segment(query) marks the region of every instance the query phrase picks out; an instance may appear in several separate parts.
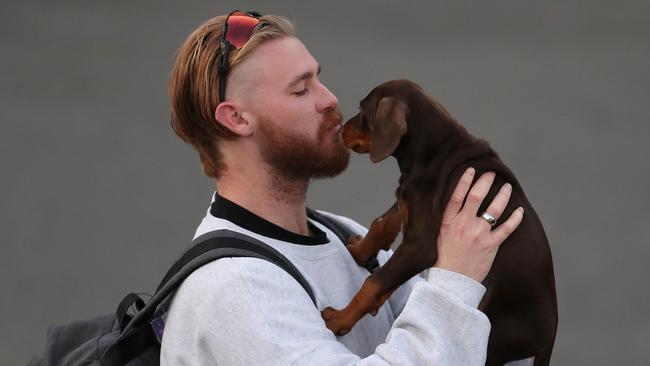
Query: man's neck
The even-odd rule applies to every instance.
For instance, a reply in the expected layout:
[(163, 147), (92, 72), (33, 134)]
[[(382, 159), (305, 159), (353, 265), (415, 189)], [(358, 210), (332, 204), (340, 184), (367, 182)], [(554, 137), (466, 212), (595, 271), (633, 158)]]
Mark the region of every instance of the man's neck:
[(257, 215), (289, 231), (303, 235), (311, 235), (307, 226), (306, 207), (306, 195), (309, 181), (289, 181), (269, 172), (261, 171), (252, 176), (245, 174), (229, 174), (225, 171), (216, 184), (219, 195), (235, 203)]

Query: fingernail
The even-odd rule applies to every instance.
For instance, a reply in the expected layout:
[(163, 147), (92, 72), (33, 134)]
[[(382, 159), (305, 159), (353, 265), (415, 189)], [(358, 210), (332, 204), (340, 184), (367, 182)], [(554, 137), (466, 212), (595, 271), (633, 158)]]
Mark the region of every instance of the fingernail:
[(523, 215), (524, 211), (524, 208), (523, 207), (519, 207), (518, 206), (517, 211), (519, 211), (519, 213)]
[(509, 190), (511, 190), (512, 186), (508, 183), (507, 183), (505, 184), (504, 185), (504, 189)]
[(465, 173), (468, 174), (472, 174), (472, 176), (475, 172), (475, 171), (473, 167), (469, 167), (469, 169), (468, 167)]

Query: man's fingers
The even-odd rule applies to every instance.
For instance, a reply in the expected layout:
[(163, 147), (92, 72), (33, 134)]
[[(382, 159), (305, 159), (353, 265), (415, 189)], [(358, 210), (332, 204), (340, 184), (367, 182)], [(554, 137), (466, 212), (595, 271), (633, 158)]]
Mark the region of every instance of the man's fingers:
[(502, 214), (511, 196), (512, 189), (511, 184), (507, 183), (503, 185), (486, 210), (489, 214), (493, 216), (497, 221)]
[(488, 172), (481, 175), (469, 192), (465, 203), (465, 207), (463, 207), (463, 211), (470, 215), (475, 216), (477, 215), (478, 209), (484, 199), (487, 195), (495, 177), (495, 172)]
[(517, 208), (505, 222), (491, 232), (492, 235), (496, 244), (499, 245), (518, 227), (521, 222), (523, 218), (524, 209), (521, 207)]
[(470, 167), (469, 169), (468, 167), (459, 180), (451, 196), (443, 214), (442, 223), (449, 223), (458, 213), (461, 209), (464, 200), (471, 186), (475, 172), (474, 168)]

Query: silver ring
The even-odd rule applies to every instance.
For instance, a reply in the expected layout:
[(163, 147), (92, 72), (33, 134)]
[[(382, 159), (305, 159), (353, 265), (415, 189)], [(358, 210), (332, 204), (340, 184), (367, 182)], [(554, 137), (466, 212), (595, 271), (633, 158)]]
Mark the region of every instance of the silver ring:
[(482, 218), (488, 222), (491, 226), (495, 225), (496, 221), (496, 219), (490, 214), (486, 211), (481, 215)]

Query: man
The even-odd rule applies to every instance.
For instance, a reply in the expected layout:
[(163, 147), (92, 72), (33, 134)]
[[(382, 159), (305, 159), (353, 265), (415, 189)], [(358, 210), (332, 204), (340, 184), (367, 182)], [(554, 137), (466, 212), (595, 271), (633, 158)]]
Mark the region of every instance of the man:
[[(486, 289), (480, 283), (488, 273), (500, 243), (519, 225), (523, 212), (520, 208), (496, 230), (476, 213), (495, 176), (490, 173), (482, 175), (470, 190), (473, 174), (470, 168), (461, 179), (445, 212), (438, 242), (439, 258), (425, 278), (414, 278), (394, 292), (376, 315), (363, 317), (347, 335), (338, 338), (325, 327), (319, 311), (327, 306), (343, 307), (357, 291), (368, 273), (356, 264), (338, 238), (324, 226), (306, 217), (306, 193), (310, 179), (337, 175), (347, 167), (349, 156), (339, 134), (341, 119), (336, 98), (319, 80), (320, 66), (294, 34), (293, 26), (283, 17), (237, 13), (230, 16), (224, 38), (225, 15), (208, 20), (190, 35), (178, 53), (170, 84), (172, 125), (176, 133), (199, 152), (205, 173), (217, 181), (213, 201), (194, 237), (216, 229), (231, 229), (263, 241), (281, 252), (297, 267), (313, 289), (319, 307), (315, 307), (302, 287), (279, 266), (255, 258), (226, 258), (204, 265), (184, 281), (171, 303), (161, 348), (162, 365), (336, 365), (353, 364), (376, 365), (475, 365), (484, 364), (490, 325), (486, 316), (476, 309)], [(510, 194), (506, 186), (487, 209), (497, 219), (506, 205)], [(346, 217), (331, 215), (363, 235), (367, 229)], [(243, 31), (250, 22), (249, 34), (233, 36), (227, 32)], [(383, 264), (391, 254), (381, 251), (378, 260)]]

